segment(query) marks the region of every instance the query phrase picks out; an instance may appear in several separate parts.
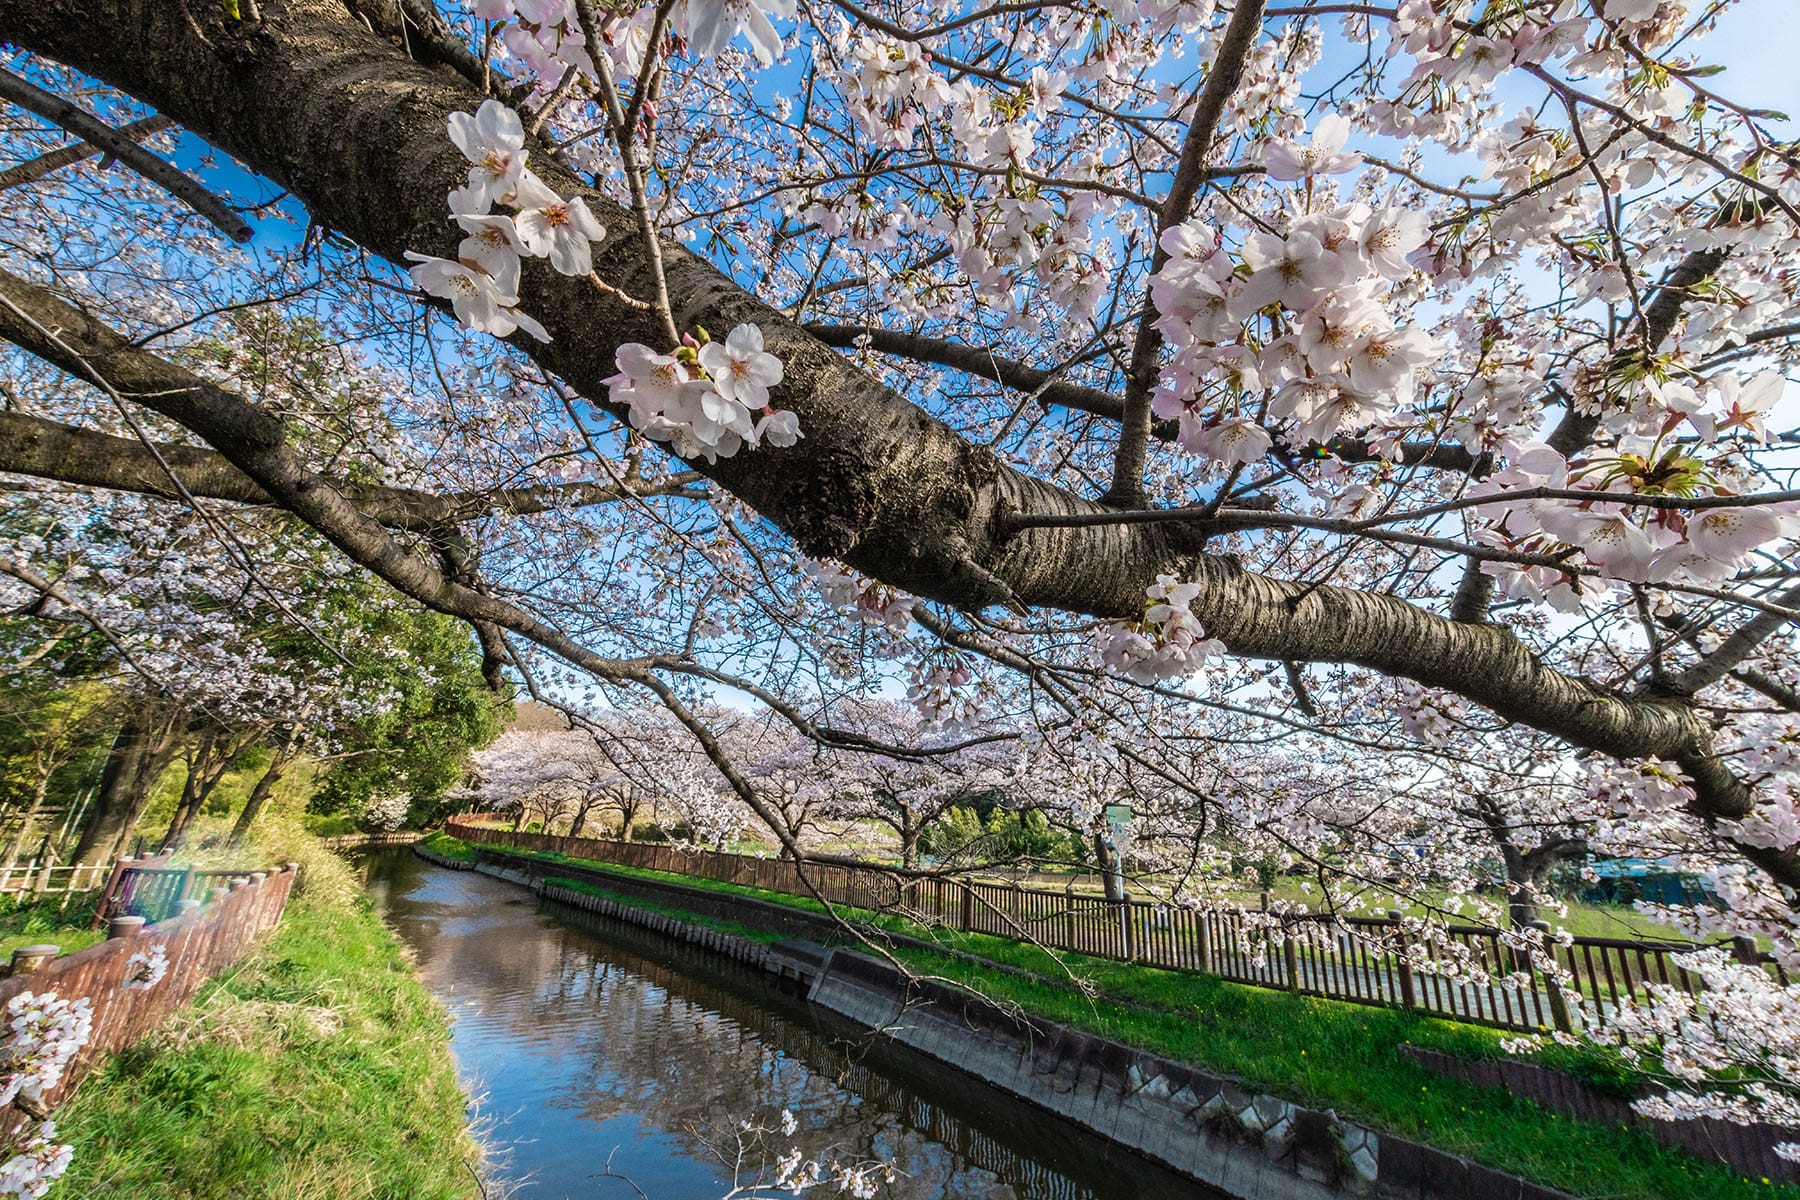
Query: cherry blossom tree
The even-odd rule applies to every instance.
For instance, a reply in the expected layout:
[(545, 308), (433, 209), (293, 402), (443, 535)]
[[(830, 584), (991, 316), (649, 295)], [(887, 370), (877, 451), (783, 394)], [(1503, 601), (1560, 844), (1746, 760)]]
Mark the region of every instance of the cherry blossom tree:
[[(1142, 800), (1135, 845), (1196, 895), (1208, 892), (1219, 846), (1313, 872), (1329, 904), (1353, 905), (1424, 843), (1434, 884), (1479, 907), (1478, 854), (1577, 837), (1600, 852), (1665, 852), (1708, 877), (1724, 904), (1671, 914), (1698, 935), (1766, 936), (1791, 972), (1797, 950), (1795, 502), (1783, 383), (1795, 351), (1799, 165), (1778, 117), (1735, 95), (1703, 39), (1734, 7), (1672, 0), (1409, 0), (1377, 5), (1156, 0), (977, 6), (683, 0), (615, 11), (580, 0), (480, 0), (468, 11), (360, 0), (268, 0), (234, 9), (96, 1), (84, 13), (0, 0), (0, 32), (20, 49), (0, 83), (29, 119), (1, 183), (32, 199), (5, 240), (0, 317), (20, 401), (0, 413), (0, 469), (62, 488), (156, 495), (203, 520), (278, 508), (316, 533), (334, 562), (471, 627), (491, 676), (581, 707), (667, 712), (669, 794), (699, 831), (755, 814), (798, 857), (806, 851), (749, 766), (767, 739), (721, 735), (744, 696), (828, 752), (914, 758), (986, 728), (1016, 731), (1028, 759), (1086, 763), (1059, 816), (1086, 830), (1106, 794)], [(230, 354), (246, 307), (321, 322), (340, 358), (332, 373), (271, 371)], [(1702, 1075), (1725, 1057), (1780, 1074), (1791, 1025), (1696, 1048)], [(835, 715), (892, 685), (933, 730), (866, 730)], [(35, 544), (16, 556), (17, 602), (95, 608), (47, 574)], [(42, 122), (137, 148), (122, 181), (66, 148)], [(1719, 982), (1780, 1012), (1795, 1004), (1760, 967)], [(1492, 802), (1433, 825), (1420, 819), (1472, 780)], [(1520, 905), (1540, 886), (1523, 858), (1508, 883)], [(210, 178), (202, 146), (243, 168)], [(1779, 1105), (1767, 1088), (1728, 1111)]]

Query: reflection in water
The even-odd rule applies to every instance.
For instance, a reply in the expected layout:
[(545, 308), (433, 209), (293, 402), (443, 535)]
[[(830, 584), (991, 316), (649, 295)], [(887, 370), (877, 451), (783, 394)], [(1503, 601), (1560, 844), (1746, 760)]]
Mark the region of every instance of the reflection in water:
[(534, 1200), (633, 1198), (631, 1183), (603, 1177), (608, 1168), (631, 1179), (652, 1200), (711, 1200), (769, 1173), (762, 1168), (790, 1145), (778, 1132), (740, 1158), (740, 1122), (775, 1126), (784, 1107), (800, 1120), (792, 1145), (815, 1157), (891, 1161), (904, 1176), (882, 1194), (901, 1200), (1097, 1200), (1101, 1197), (1190, 1198), (1216, 1195), (960, 1075), (882, 1043), (869, 1044), (857, 1030), (778, 992), (763, 975), (588, 914), (552, 907), (543, 911), (519, 888), (480, 875), (432, 868), (401, 849), (368, 856), (364, 879), (387, 919), (416, 953), (421, 976), (455, 1017), (451, 1048), (492, 1129), (487, 1140), (505, 1156), (509, 1174), (527, 1180), (516, 1195)]

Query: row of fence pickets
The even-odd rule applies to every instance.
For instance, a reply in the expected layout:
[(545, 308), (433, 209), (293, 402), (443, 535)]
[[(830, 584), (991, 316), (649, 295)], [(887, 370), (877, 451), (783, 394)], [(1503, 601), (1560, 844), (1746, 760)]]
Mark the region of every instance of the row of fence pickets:
[[(207, 899), (166, 920), (146, 924), (134, 917), (114, 918), (108, 940), (61, 957), (54, 946), (27, 947), (14, 952), (13, 969), (0, 984), (0, 1010), (20, 992), (53, 993), (62, 1000), (88, 999), (92, 1008), (91, 1039), (67, 1067), (61, 1083), (43, 1097), (45, 1109), (53, 1111), (95, 1064), (142, 1039), (188, 1002), (206, 982), (241, 958), (259, 935), (279, 922), (298, 875), (298, 864), (290, 863), (270, 871), (234, 872), (227, 885), (209, 891)], [(127, 987), (134, 970), (133, 955), (150, 953), (154, 946), (162, 946), (167, 960), (166, 972), (156, 984), (142, 988)], [(33, 1119), (18, 1107), (8, 1106), (0, 1115), (0, 1139), (9, 1140)]]
[[(1236, 982), (1528, 1031), (1571, 1028), (1576, 1020), (1565, 990), (1493, 927), (1452, 925), (1436, 928), (1435, 963), (1412, 959), (1419, 925), (1399, 919), (1301, 915), (1277, 921), (1224, 909), (1196, 909), (1138, 900), (1115, 901), (1063, 891), (869, 868), (808, 863), (804, 883), (794, 861), (605, 839), (519, 832), (485, 823), (499, 818), (475, 813), (450, 819), (449, 832), (464, 840), (674, 873), (862, 908), (897, 912), (928, 926), (1031, 940), (1054, 949), (1172, 969), (1209, 973)], [(1576, 937), (1565, 944), (1544, 940), (1591, 1019), (1604, 1025), (1617, 1005), (1655, 983), (1699, 995), (1701, 980), (1675, 964), (1673, 957), (1702, 947), (1692, 942)], [(1746, 938), (1728, 946), (1739, 961), (1760, 964), (1785, 986), (1788, 977), (1780, 964)], [(1466, 967), (1454, 976), (1441, 969), (1448, 950)]]

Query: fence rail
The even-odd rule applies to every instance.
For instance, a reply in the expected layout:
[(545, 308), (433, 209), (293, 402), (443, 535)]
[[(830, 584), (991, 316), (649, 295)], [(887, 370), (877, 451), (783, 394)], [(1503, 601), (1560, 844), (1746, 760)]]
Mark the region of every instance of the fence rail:
[(22, 898), (29, 895), (50, 895), (79, 893), (97, 890), (107, 882), (112, 865), (106, 863), (61, 865), (31, 862), (18, 864), (0, 864), (0, 894)]
[(113, 867), (94, 919), (95, 926), (104, 925), (114, 917), (126, 915), (140, 916), (150, 923), (161, 921), (174, 914), (181, 901), (203, 899), (215, 888), (228, 887), (232, 879), (252, 876), (253, 868), (207, 869), (166, 866), (170, 856), (165, 854), (152, 859), (136, 860), (129, 857), (120, 859)]
[[(1075, 892), (898, 872), (892, 868), (807, 864), (804, 881), (794, 861), (604, 839), (524, 833), (486, 823), (498, 818), (475, 814), (450, 818), (449, 833), (473, 843), (560, 854), (630, 867), (682, 874), (849, 906), (897, 912), (929, 926), (1036, 941), (1050, 948), (1159, 967), (1213, 974), (1236, 982), (1528, 1031), (1572, 1028), (1574, 1002), (1543, 965), (1498, 928), (1467, 925), (1438, 926), (1436, 945), (1427, 946), (1419, 926), (1392, 913), (1384, 918), (1344, 918), (1315, 914), (1276, 919), (1225, 909), (1193, 909), (1141, 900), (1111, 901)], [(1697, 942), (1575, 937), (1569, 944), (1543, 943), (1591, 1019), (1604, 1024), (1621, 1001), (1641, 994), (1646, 984), (1668, 984), (1697, 995), (1701, 981), (1673, 963), (1674, 956), (1703, 947)], [(1745, 938), (1727, 945), (1739, 961), (1761, 964), (1785, 985), (1787, 978), (1780, 965)]]

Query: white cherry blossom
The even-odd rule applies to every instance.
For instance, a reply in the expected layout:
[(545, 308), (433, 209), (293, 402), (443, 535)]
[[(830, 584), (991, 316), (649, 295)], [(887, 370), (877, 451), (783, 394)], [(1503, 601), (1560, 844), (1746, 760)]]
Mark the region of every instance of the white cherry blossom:
[(582, 198), (565, 199), (527, 172), (518, 183), (516, 201), (520, 210), (514, 222), (518, 239), (530, 254), (548, 258), (559, 273), (580, 277), (592, 272), (591, 244), (605, 238), (605, 229), (591, 213)]
[(524, 130), (518, 114), (510, 107), (495, 99), (486, 99), (473, 114), (454, 112), (448, 120), (450, 139), (471, 163), (466, 188), (458, 193), (463, 207), (457, 211), (486, 213), (493, 202), (509, 202), (525, 170), (528, 154), (524, 149)]
[(723, 342), (709, 342), (700, 348), (699, 361), (711, 377), (721, 397), (751, 408), (760, 408), (769, 402), (769, 389), (783, 381), (783, 367), (780, 358), (763, 351), (764, 339), (760, 327), (752, 324), (740, 324), (734, 328)]
[(1363, 162), (1360, 153), (1343, 151), (1350, 132), (1349, 123), (1340, 115), (1333, 113), (1322, 118), (1316, 126), (1308, 144), (1303, 147), (1286, 140), (1273, 140), (1264, 146), (1263, 164), (1269, 176), (1276, 180), (1292, 181), (1319, 175), (1334, 174), (1352, 170)]

